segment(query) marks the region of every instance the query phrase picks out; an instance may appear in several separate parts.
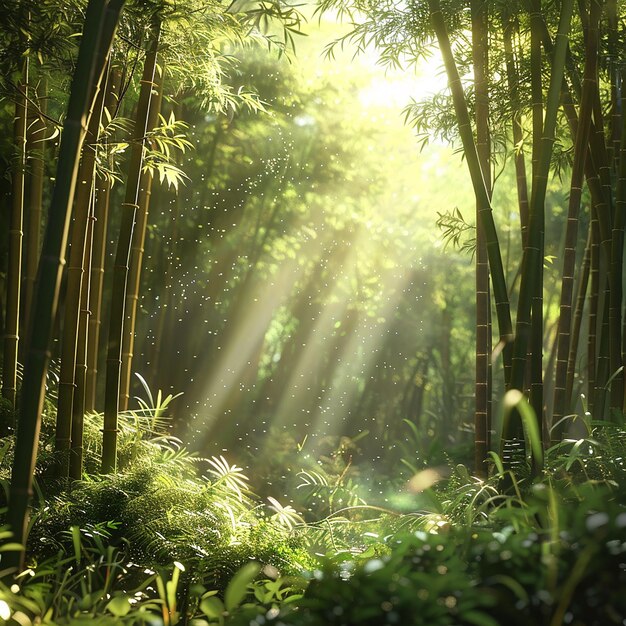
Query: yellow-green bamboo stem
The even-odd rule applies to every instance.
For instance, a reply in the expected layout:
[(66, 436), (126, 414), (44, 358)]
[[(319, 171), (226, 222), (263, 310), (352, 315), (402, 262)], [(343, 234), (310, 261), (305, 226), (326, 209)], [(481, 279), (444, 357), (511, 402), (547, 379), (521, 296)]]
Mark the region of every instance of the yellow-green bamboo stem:
[(510, 378), (513, 334), (510, 313), (510, 308), (500, 248), (487, 187), (484, 180), (478, 156), (462, 84), (454, 58), (439, 0), (429, 0), (431, 23), (435, 32), (444, 63), (452, 96), (460, 135), (477, 203), (481, 206), (478, 213), (484, 232), (486, 242), (501, 343), (505, 375), (505, 380), (508, 384)]
[(24, 184), (25, 176), (28, 86), (28, 57), (26, 57), (21, 68), (21, 76), (17, 89), (15, 109), (14, 128), (15, 157), (12, 173), (12, 194), (8, 252), (9, 260), (7, 276), (7, 286), (3, 362), (2, 395), (14, 408), (16, 404), (17, 368), (19, 341), (19, 325), (23, 232), (24, 202)]
[[(127, 294), (126, 299), (126, 321), (123, 338), (120, 395), (119, 400), (121, 412), (127, 410), (129, 402), (135, 339), (135, 332), (144, 249), (153, 180), (153, 172), (142, 172), (136, 221), (132, 240)], [(155, 88), (152, 96), (147, 130), (151, 132), (156, 127), (160, 113), (163, 91), (163, 69), (155, 79)]]
[[(87, 6), (83, 32), (62, 133), (55, 180), (33, 301), (38, 317), (28, 341), (14, 458), (11, 477), (7, 520), (17, 543), (25, 544), (29, 504), (32, 494), (32, 486), (45, 390), (45, 378), (50, 356), (50, 347), (53, 325), (56, 318), (61, 277), (70, 219), (70, 210), (76, 184), (79, 156), (87, 127), (92, 100), (93, 86), (100, 78), (111, 46), (123, 0), (90, 0)], [(8, 553), (7, 563), (9, 567), (21, 568), (25, 552)]]
[[(106, 249), (106, 241), (112, 181), (108, 178), (97, 176), (95, 188), (95, 221), (93, 231), (93, 244), (91, 268), (89, 303), (90, 316), (89, 321), (87, 353), (87, 373), (85, 397), (85, 411), (96, 411), (97, 384), (99, 364), (99, 350), (102, 321), (101, 311), (102, 307)], [(113, 67), (109, 73), (106, 90), (105, 101), (105, 109), (113, 118), (119, 102), (122, 75), (118, 68)], [(113, 166), (112, 161), (109, 166)]]
[(115, 472), (117, 459), (117, 431), (121, 366), (122, 339), (124, 330), (125, 307), (130, 251), (138, 203), (139, 191), (149, 117), (149, 113), (157, 61), (157, 55), (160, 33), (160, 23), (157, 23), (152, 34), (152, 43), (145, 60), (137, 111), (134, 140), (131, 153), (125, 198), (122, 208), (122, 218), (115, 260), (107, 354), (102, 461), (102, 473)]
[(84, 271), (84, 261), (86, 252), (88, 224), (95, 173), (97, 141), (101, 118), (105, 91), (99, 86), (98, 91), (83, 147), (74, 202), (74, 213), (65, 298), (63, 331), (61, 345), (61, 357), (55, 438), (55, 450), (57, 454), (56, 476), (64, 479), (69, 476), (71, 442), (73, 429), (72, 425), (78, 334), (81, 310), (81, 299)]

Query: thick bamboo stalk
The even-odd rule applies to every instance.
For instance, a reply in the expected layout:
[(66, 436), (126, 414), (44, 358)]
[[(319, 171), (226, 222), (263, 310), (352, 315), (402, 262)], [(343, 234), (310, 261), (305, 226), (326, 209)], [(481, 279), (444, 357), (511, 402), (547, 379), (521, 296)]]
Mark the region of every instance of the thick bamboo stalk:
[(531, 199), (535, 191), (535, 185), (537, 184), (541, 150), (542, 144), (541, 139), (543, 135), (544, 115), (541, 42), (542, 25), (544, 24), (541, 6), (541, 0), (532, 0), (529, 14), (530, 22), (530, 55), (531, 89), (532, 128), (531, 181)]
[(482, 173), (473, 134), (463, 88), (453, 55), (443, 15), (441, 11), (439, 0), (429, 0), (431, 19), (445, 66), (464, 152), (477, 202), (480, 206), (478, 213), (485, 235), (490, 269), (504, 365), (505, 380), (508, 384), (510, 378), (513, 334), (510, 312), (510, 307), (499, 243), (488, 192)]
[[(17, 542), (24, 544), (40, 428), (52, 331), (57, 309), (61, 276), (70, 218), (70, 210), (76, 182), (79, 157), (87, 126), (94, 85), (104, 70), (105, 59), (110, 50), (123, 0), (90, 0), (87, 6), (83, 33), (69, 99), (67, 114), (64, 122), (54, 187), (33, 300), (38, 319), (29, 339), (24, 374), (19, 419), (10, 487), (7, 520)], [(22, 567), (24, 552), (8, 554), (9, 566)]]
[[(539, 432), (543, 435), (543, 277), (544, 231), (543, 201), (541, 201), (539, 211), (537, 205), (532, 205), (536, 193), (540, 192), (537, 187), (540, 183), (541, 153), (546, 147), (543, 141), (544, 125), (544, 113), (541, 44), (541, 25), (543, 21), (541, 0), (533, 0), (530, 14), (531, 34), (531, 51), (530, 55), (531, 71), (532, 119), (532, 177), (531, 204), (529, 208), (529, 227), (526, 245), (539, 245), (538, 255), (542, 261), (530, 271), (536, 272), (530, 312), (530, 336), (526, 369), (530, 375), (530, 402), (539, 423)], [(531, 244), (531, 225), (535, 217), (534, 227), (538, 230)]]
[(82, 286), (84, 281), (84, 262), (87, 246), (88, 225), (95, 174), (97, 142), (104, 100), (104, 90), (99, 87), (84, 142), (74, 202), (74, 214), (66, 286), (63, 331), (61, 345), (61, 357), (55, 440), (55, 450), (57, 454), (56, 475), (61, 479), (69, 476), (71, 442), (73, 429), (72, 424), (78, 337), (81, 309)]
[[(573, 0), (564, 0), (561, 10), (558, 33), (556, 39), (546, 106), (545, 120), (541, 141), (541, 152), (531, 196), (531, 209), (528, 245), (524, 251), (518, 308), (511, 383), (512, 388), (523, 390), (527, 353), (531, 330), (531, 309), (534, 295), (540, 290), (543, 262), (543, 240), (544, 206), (550, 167), (550, 162), (555, 135), (557, 116), (564, 73), (566, 52), (573, 8)], [(542, 327), (537, 319), (537, 329), (532, 329), (536, 332)]]
[[(128, 282), (128, 292), (126, 298), (126, 320), (123, 337), (122, 352), (121, 384), (119, 402), (121, 411), (127, 410), (129, 404), (132, 369), (132, 362), (134, 354), (135, 333), (145, 241), (153, 180), (153, 172), (143, 172), (141, 179), (136, 224), (133, 234)], [(150, 132), (156, 128), (160, 112), (163, 92), (163, 69), (155, 79), (154, 91), (152, 96), (147, 130)]]
[(515, 62), (515, 56), (513, 50), (513, 38), (514, 22), (510, 20), (504, 20), (503, 29), (503, 40), (506, 63), (507, 78), (510, 101), (514, 104), (511, 118), (514, 149), (515, 153), (514, 158), (517, 192), (520, 217), (522, 248), (526, 245), (528, 229), (529, 213), (528, 182), (527, 178), (525, 157), (523, 147), (523, 130), (520, 110), (516, 105), (519, 99), (518, 87), (519, 83), (519, 74)]
[[(44, 169), (45, 161), (44, 155), (46, 148), (46, 124), (41, 115), (36, 111), (28, 133), (28, 151), (30, 155), (29, 192), (27, 209), (28, 219), (24, 259), (23, 296), (23, 312), (24, 328), (28, 329), (31, 317), (33, 293), (41, 244), (41, 233), (43, 214)], [(41, 95), (37, 100), (40, 113), (45, 115), (47, 111), (47, 82), (44, 78), (41, 82)]]
[[(491, 349), (490, 302), (489, 267), (484, 229), (479, 216), (481, 205), (476, 202), (476, 265), (475, 272), (476, 304), (476, 331), (475, 344), (476, 348), (475, 367), (475, 449), (474, 468), (477, 475), (486, 477), (487, 473), (486, 463), (487, 459), (490, 424), (490, 399), (489, 376)], [(488, 24), (487, 5), (481, 0), (472, 0), (471, 6), (472, 18), (472, 41), (475, 90), (476, 146), (485, 185), (490, 193), (491, 187), (491, 155), (489, 123), (488, 62)]]
[(554, 401), (553, 423), (561, 426), (552, 429), (551, 438), (554, 443), (559, 442), (563, 428), (562, 419), (570, 409), (571, 397), (567, 397), (567, 372), (570, 350), (570, 334), (572, 323), (572, 304), (574, 281), (576, 266), (576, 252), (578, 241), (578, 225), (586, 156), (591, 124), (593, 94), (597, 87), (597, 66), (599, 33), (598, 29), (601, 10), (599, 3), (592, 0), (585, 54), (585, 65), (578, 128), (575, 142), (568, 209), (561, 288), (560, 311), (557, 334), (557, 350)]
[(584, 309), (589, 280), (591, 262), (592, 228), (589, 226), (588, 231), (587, 240), (577, 287), (571, 335), (568, 359), (565, 397), (571, 399), (573, 408), (574, 403), (573, 396), (574, 382)]
[[(586, 386), (587, 406), (595, 416), (596, 381), (598, 366), (600, 335), (603, 320), (608, 323), (608, 317), (598, 311), (603, 311), (603, 302), (608, 302), (608, 295), (606, 289), (600, 290), (600, 277), (607, 273), (610, 244), (610, 217), (609, 202), (605, 198), (606, 187), (601, 185), (597, 167), (594, 161), (594, 153), (589, 146), (585, 160), (585, 177), (591, 197), (590, 224), (581, 269), (578, 273), (576, 303), (573, 319), (566, 377), (565, 394), (568, 404), (568, 409), (573, 410), (575, 405), (574, 386), (581, 332), (588, 290), (588, 332), (586, 344)], [(564, 82), (562, 95), (563, 107), (573, 138), (577, 138), (578, 120), (572, 97)], [(582, 87), (575, 74), (570, 71), (570, 76), (574, 89), (582, 100)], [(581, 9), (581, 17), (586, 33), (588, 24), (588, 19), (584, 11), (585, 2), (580, 2)], [(596, 132), (592, 119), (590, 137)], [(598, 215), (604, 216), (602, 220), (598, 220)], [(601, 250), (601, 240), (605, 244)], [(606, 340), (603, 345), (608, 349)], [(594, 98), (598, 98), (596, 89)], [(604, 368), (608, 373), (608, 365)]]
[(160, 23), (157, 22), (153, 30), (151, 47), (145, 59), (135, 127), (135, 136), (131, 153), (125, 198), (122, 208), (122, 218), (115, 260), (110, 322), (109, 328), (105, 385), (105, 401), (102, 460), (102, 473), (110, 473), (116, 470), (117, 444), (117, 428), (121, 367), (122, 338), (124, 330), (125, 306), (130, 252), (138, 202), (139, 191), (149, 117), (149, 113), (157, 61), (157, 55), (160, 33)]
[[(621, 159), (620, 155), (621, 149), (621, 138), (623, 133), (621, 87), (622, 73), (620, 69), (620, 61), (614, 57), (609, 57), (609, 77), (611, 98), (610, 99), (610, 111), (609, 140), (612, 164), (615, 170), (619, 170)], [(619, 35), (619, 23), (618, 4), (617, 0), (606, 0), (606, 9), (608, 28), (608, 48), (612, 51), (620, 50)]]
[(589, 410), (593, 413), (595, 399), (597, 360), (598, 353), (597, 349), (598, 307), (600, 287), (600, 231), (598, 222), (596, 206), (592, 204), (591, 208), (592, 214), (590, 226), (591, 232), (590, 275), (589, 314), (589, 326), (587, 342), (587, 394)]
[(619, 147), (617, 154), (618, 165), (614, 216), (611, 243), (610, 296), (609, 317), (610, 357), (610, 375), (612, 379), (611, 386), (610, 407), (617, 410), (623, 410), (626, 387), (624, 380), (624, 372), (619, 370), (624, 364), (623, 345), (624, 341), (623, 332), (622, 304), (623, 296), (624, 229), (626, 224), (626, 138), (626, 116), (619, 112), (613, 114), (612, 124), (622, 123), (622, 128), (613, 131), (614, 139), (618, 139)]
[[(595, 191), (595, 196), (600, 198), (595, 205), (599, 229), (598, 290), (596, 302), (596, 360), (593, 405), (593, 411), (595, 419), (604, 419), (608, 405), (608, 387), (611, 374), (611, 329), (615, 332), (614, 358), (617, 362), (614, 381), (619, 387), (623, 382), (623, 373), (620, 369), (621, 365), (621, 351), (618, 347), (621, 343), (621, 324), (610, 326), (610, 308), (614, 306), (614, 316), (621, 319), (621, 297), (618, 303), (610, 290), (613, 225), (613, 193), (611, 168), (604, 135), (604, 120), (598, 89), (594, 93), (593, 110), (593, 123), (590, 143), (593, 168), (598, 174), (600, 189)], [(618, 280), (621, 280), (621, 268), (617, 268)], [(598, 185), (596, 177), (592, 177), (593, 185)]]
[(91, 199), (87, 229), (83, 267), (83, 273), (84, 279), (81, 285), (80, 313), (76, 347), (76, 363), (74, 379), (75, 383), (74, 396), (72, 406), (71, 441), (69, 476), (71, 479), (78, 480), (82, 478), (83, 470), (83, 440), (87, 362), (87, 340), (90, 312), (88, 308), (89, 304), (90, 284), (89, 277), (91, 264), (95, 203), (95, 189)]
[(92, 255), (90, 285), (90, 294), (89, 309), (91, 313), (89, 320), (87, 355), (87, 370), (85, 400), (86, 411), (95, 411), (97, 404), (97, 385), (98, 379), (100, 334), (102, 323), (101, 313), (103, 298), (104, 274), (104, 266), (106, 254), (106, 237), (108, 222), (111, 191), (111, 181), (104, 178), (97, 178), (95, 189), (95, 220), (93, 232)]
[(608, 267), (603, 267), (603, 259), (601, 258), (600, 272), (602, 284), (604, 285), (600, 292), (598, 311), (598, 322), (600, 323), (597, 361), (593, 415), (594, 419), (604, 419), (608, 418), (609, 398), (608, 390), (609, 386), (610, 364), (609, 329), (609, 294)]
[[(93, 236), (89, 302), (90, 315), (89, 320), (87, 354), (87, 373), (85, 397), (85, 411), (96, 411), (97, 382), (99, 363), (100, 332), (102, 324), (102, 307), (106, 249), (106, 242), (112, 181), (104, 177), (97, 177), (95, 188), (95, 221), (93, 231)], [(113, 67), (109, 73), (106, 89), (105, 102), (105, 109), (113, 118), (119, 102), (121, 83), (121, 73), (118, 68)]]
[(28, 86), (28, 57), (25, 57), (21, 70), (21, 76), (17, 89), (13, 132), (15, 148), (15, 158), (12, 173), (12, 190), (10, 228), (9, 233), (7, 285), (3, 361), (2, 396), (10, 402), (11, 406), (16, 407), (17, 367), (20, 327), (19, 329), (23, 231), (24, 205), (24, 186), (25, 176)]

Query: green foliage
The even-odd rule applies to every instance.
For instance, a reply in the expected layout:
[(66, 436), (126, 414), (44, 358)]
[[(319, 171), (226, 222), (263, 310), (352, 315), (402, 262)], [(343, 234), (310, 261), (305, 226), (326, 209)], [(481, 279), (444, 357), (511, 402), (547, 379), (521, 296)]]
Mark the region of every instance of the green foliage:
[(471, 236), (475, 232), (475, 227), (467, 223), (459, 209), (456, 208), (452, 210), (444, 213), (439, 213), (439, 217), (437, 221), (437, 226), (442, 232), (442, 238), (446, 246), (450, 245), (464, 253), (470, 253), (473, 258), (476, 247), (476, 240), (475, 235), (468, 238), (468, 231)]
[(177, 191), (179, 183), (183, 182), (187, 177), (183, 171), (175, 165), (175, 155), (183, 154), (194, 145), (187, 138), (186, 133), (188, 126), (185, 122), (176, 119), (172, 111), (168, 119), (159, 114), (159, 123), (155, 129), (148, 133), (148, 147), (145, 152), (143, 166), (143, 171), (149, 171), (153, 175), (157, 174), (160, 183), (166, 182), (167, 186)]
[(34, 554), (47, 554), (65, 543), (58, 539), (61, 530), (69, 526), (111, 521), (116, 523), (114, 538), (129, 541), (130, 557), (136, 562), (150, 567), (167, 565), (174, 559), (183, 563), (196, 578), (213, 585), (223, 585), (234, 572), (252, 557), (290, 574), (298, 571), (310, 561), (301, 544), (284, 526), (260, 509), (252, 497), (241, 491), (241, 474), (232, 475), (232, 467), (210, 480), (197, 478), (196, 466), (201, 462), (182, 449), (175, 448), (166, 439), (154, 443), (150, 455), (145, 452), (133, 461), (126, 470), (113, 476), (95, 477), (74, 484), (70, 492), (57, 495), (40, 513), (30, 538), (30, 545)]
[[(304, 595), (276, 611), (255, 607), (271, 623), (300, 625), (347, 624), (457, 624), (461, 625), (544, 624), (582, 623), (592, 625), (620, 623), (626, 607), (621, 589), (625, 581), (626, 508), (612, 492), (589, 485), (581, 488), (576, 503), (543, 485), (524, 496), (525, 513), (519, 510), (526, 522), (516, 529), (512, 518), (523, 519), (512, 507), (483, 519), (482, 528), (465, 520), (439, 530), (392, 533), (385, 538), (386, 551), (374, 558), (358, 562), (339, 554), (328, 559), (322, 569), (316, 572)], [(245, 614), (232, 620), (232, 624), (246, 624), (254, 612), (251, 607)], [(485, 520), (496, 526), (484, 528)]]
[[(241, 468), (217, 457), (205, 466), (206, 479), (196, 479), (195, 462), (187, 453), (162, 443), (121, 474), (76, 484), (71, 494), (56, 498), (41, 512), (30, 541), (43, 544), (30, 553), (58, 552), (55, 558), (35, 562), (12, 589), (0, 588), (0, 611), (22, 611), (27, 619), (69, 624), (92, 617), (111, 624), (134, 623), (175, 624), (194, 617), (198, 623), (241, 626), (256, 623), (305, 625), (452, 624), (466, 626), (583, 623), (589, 626), (619, 624), (626, 610), (623, 588), (626, 583), (626, 495), (620, 485), (626, 441), (623, 430), (612, 427), (609, 432), (599, 427), (588, 438), (548, 451), (542, 480), (513, 477), (513, 493), (503, 493), (500, 472), (485, 482), (471, 476), (463, 466), (457, 466), (446, 480), (417, 475), (408, 485), (415, 511), (402, 515), (363, 504), (306, 525), (292, 510), (271, 497), (271, 510), (264, 514), (254, 501)], [(302, 546), (326, 553), (320, 562), (305, 555)], [(117, 516), (118, 522), (94, 521)], [(77, 523), (67, 532), (71, 518)]]

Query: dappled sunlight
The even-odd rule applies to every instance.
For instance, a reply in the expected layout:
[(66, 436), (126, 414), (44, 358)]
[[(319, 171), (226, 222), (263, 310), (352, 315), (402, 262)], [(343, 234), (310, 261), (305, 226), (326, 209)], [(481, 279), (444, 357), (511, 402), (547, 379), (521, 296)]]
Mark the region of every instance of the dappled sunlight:
[[(195, 450), (253, 454), (266, 449), (278, 431), (315, 449), (315, 441), (358, 436), (361, 453), (374, 460), (386, 457), (403, 419), (431, 422), (429, 414), (447, 406), (468, 408), (463, 383), (446, 395), (433, 390), (430, 379), (449, 376), (449, 358), (462, 362), (470, 356), (462, 349), (443, 359), (431, 352), (442, 331), (438, 327), (439, 311), (452, 303), (434, 284), (447, 265), (469, 272), (470, 260), (441, 251), (441, 235), (435, 226), (436, 216), (460, 205), (469, 216), (474, 207), (461, 160), (437, 141), (418, 151), (412, 129), (404, 125), (398, 102), (428, 85), (434, 89), (441, 85), (430, 64), (418, 70), (415, 77), (377, 67), (372, 58), (320, 60), (315, 33), (290, 66), (266, 57), (241, 60), (273, 107), (270, 128), (258, 114), (239, 113), (234, 119), (197, 118), (190, 126), (196, 142), (209, 141), (210, 153), (190, 154), (184, 165), (192, 181), (183, 191), (173, 223), (177, 239), (155, 238), (147, 244), (157, 260), (168, 247), (176, 251), (165, 276), (176, 276), (164, 300), (157, 278), (164, 265), (147, 268), (155, 282), (144, 291), (144, 307), (153, 310), (143, 324), (156, 349), (145, 345), (137, 366), (152, 372), (151, 385), (185, 393), (175, 408), (175, 429)], [(445, 172), (451, 161), (460, 169), (458, 182), (451, 186)], [(455, 333), (465, 323), (460, 317), (445, 333)], [(154, 202), (174, 202), (160, 193)], [(388, 427), (380, 422), (383, 413), (389, 413)], [(388, 87), (387, 98), (374, 97)], [(151, 289), (160, 296), (150, 302)]]
[[(315, 411), (312, 422), (312, 432), (355, 437), (367, 430), (370, 438), (378, 443), (374, 446), (380, 453), (384, 453), (384, 446), (377, 428), (376, 417), (360, 413), (359, 399), (366, 383), (362, 382), (370, 374), (370, 380), (377, 375), (379, 353), (394, 325), (394, 318), (406, 287), (410, 279), (410, 273), (400, 271), (395, 277), (396, 282), (385, 280), (385, 301), (375, 314), (370, 316), (366, 312), (357, 310), (354, 314), (358, 318), (343, 331), (348, 334), (341, 343), (339, 350), (335, 349), (333, 354), (334, 364), (331, 381)], [(403, 386), (402, 375), (395, 381), (398, 386)], [(395, 365), (400, 371), (405, 364), (400, 361)], [(363, 254), (372, 253), (365, 245)]]
[(201, 0), (0, 0), (0, 315), (2, 368), (0, 410), (0, 623), (148, 625), (153, 626), (382, 626), (626, 624), (626, 389), (624, 373), (624, 253), (626, 148), (623, 95), (626, 6), (613, 1), (506, 2), (423, 0), (236, 0), (226, 3)]
[[(239, 299), (235, 313), (225, 321), (220, 334), (214, 361), (205, 376), (199, 378), (197, 396), (203, 402), (200, 406), (201, 415), (206, 411), (203, 424), (210, 430), (214, 424), (218, 430), (230, 425), (237, 416), (228, 415), (226, 424), (214, 422), (224, 416), (224, 412), (231, 414), (233, 396), (239, 392), (244, 393), (251, 383), (249, 375), (244, 375), (246, 371), (252, 369), (253, 379), (262, 356), (259, 352), (267, 349), (265, 337), (274, 317), (291, 295), (306, 271), (307, 263), (297, 263), (295, 250), (292, 255), (276, 265), (263, 281), (250, 277), (245, 293), (239, 287)], [(315, 237), (303, 242), (299, 252), (304, 255), (308, 261), (317, 259), (321, 253), (322, 242)], [(260, 265), (265, 262), (261, 256)]]

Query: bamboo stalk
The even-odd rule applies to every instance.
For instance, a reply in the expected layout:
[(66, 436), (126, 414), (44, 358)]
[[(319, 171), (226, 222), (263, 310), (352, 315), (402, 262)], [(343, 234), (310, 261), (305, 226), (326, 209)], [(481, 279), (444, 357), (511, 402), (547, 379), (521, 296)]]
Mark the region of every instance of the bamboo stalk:
[[(96, 177), (95, 198), (92, 259), (91, 266), (89, 307), (90, 312), (88, 334), (87, 357), (87, 372), (85, 396), (85, 411), (94, 411), (96, 407), (97, 382), (99, 363), (100, 332), (102, 324), (102, 308), (106, 250), (106, 242), (112, 181), (104, 177)], [(118, 68), (113, 67), (109, 73), (106, 89), (105, 104), (105, 109), (112, 118), (117, 108), (120, 96), (121, 80), (122, 76)]]
[[(531, 271), (536, 273), (532, 295), (530, 314), (530, 336), (526, 358), (530, 376), (530, 403), (538, 420), (539, 432), (543, 435), (543, 271), (544, 241), (544, 226), (545, 222), (543, 200), (539, 206), (532, 204), (536, 194), (542, 192), (537, 188), (540, 183), (541, 154), (546, 147), (543, 141), (544, 127), (544, 110), (542, 78), (541, 27), (543, 20), (541, 9), (541, 0), (533, 0), (530, 14), (531, 32), (531, 51), (530, 55), (531, 67), (532, 121), (532, 172), (531, 205), (529, 209), (529, 224), (526, 245), (539, 245), (538, 255), (541, 260)], [(531, 244), (531, 225), (535, 217), (536, 232)], [(524, 280), (520, 281), (520, 289)]]
[(137, 209), (139, 191), (149, 117), (150, 104), (154, 82), (161, 23), (157, 22), (154, 27), (150, 49), (145, 60), (137, 111), (134, 140), (131, 154), (125, 198), (122, 208), (122, 219), (115, 260), (107, 354), (107, 363), (105, 385), (105, 401), (102, 460), (102, 473), (114, 472), (116, 468), (117, 446), (117, 425), (119, 404), (122, 340), (124, 329), (126, 295), (130, 252)]
[(21, 75), (17, 90), (13, 131), (15, 147), (15, 157), (12, 175), (12, 195), (8, 253), (9, 261), (8, 265), (3, 359), (2, 395), (15, 409), (16, 403), (17, 371), (20, 326), (19, 322), (22, 257), (26, 151), (28, 83), (28, 57), (25, 57), (20, 71)]
[(65, 478), (69, 477), (70, 461), (70, 453), (73, 429), (72, 425), (78, 338), (84, 277), (84, 263), (87, 247), (88, 226), (95, 172), (97, 142), (104, 100), (104, 90), (99, 86), (84, 142), (74, 202), (74, 211), (65, 298), (63, 331), (61, 345), (61, 360), (55, 436), (55, 450), (57, 454), (56, 477)]
[[(541, 32), (544, 22), (541, 7), (541, 0), (532, 0), (529, 14), (530, 22), (530, 55), (531, 89), (532, 128), (531, 183), (531, 199), (536, 192), (535, 185), (537, 184), (543, 133), (544, 129), (544, 110), (542, 76)], [(530, 224), (530, 212), (529, 214), (529, 226)]]
[[(616, 171), (619, 170), (621, 159), (621, 139), (623, 132), (621, 90), (621, 71), (619, 68), (620, 63), (618, 59), (609, 57), (609, 75), (610, 91), (611, 95), (610, 100), (610, 126), (609, 131), (611, 160)], [(616, 51), (620, 48), (618, 27), (619, 23), (618, 14), (618, 4), (617, 0), (606, 0), (606, 8), (608, 28), (608, 46), (611, 51)], [(617, 51), (613, 53), (617, 56)]]
[(523, 147), (523, 129), (521, 119), (521, 111), (515, 106), (519, 99), (518, 87), (519, 81), (519, 74), (515, 62), (512, 41), (513, 22), (509, 20), (503, 20), (503, 40), (506, 63), (507, 78), (510, 100), (514, 105), (514, 109), (511, 118), (514, 149), (515, 153), (514, 160), (516, 175), (516, 181), (521, 228), (522, 248), (526, 245), (528, 229), (529, 213), (528, 182), (527, 178), (525, 158)]
[(595, 400), (597, 358), (597, 349), (598, 307), (600, 284), (600, 236), (596, 205), (591, 205), (592, 214), (590, 227), (591, 231), (590, 276), (589, 315), (589, 327), (587, 345), (587, 393), (589, 410), (593, 413)]
[(591, 192), (593, 208), (592, 220), (593, 236), (591, 267), (590, 322), (588, 345), (588, 377), (589, 409), (596, 419), (603, 419), (608, 406), (607, 397), (607, 388), (610, 370), (610, 322), (609, 311), (611, 304), (609, 276), (611, 267), (612, 245), (612, 206), (613, 202), (610, 166), (604, 136), (604, 124), (598, 90), (594, 92), (593, 111), (589, 154), (587, 158), (586, 169), (587, 184)]
[[(489, 377), (491, 346), (489, 269), (486, 242), (484, 230), (479, 218), (480, 204), (476, 202), (476, 266), (475, 270), (476, 302), (476, 331), (475, 344), (476, 348), (475, 367), (475, 449), (474, 468), (478, 476), (486, 477), (487, 473), (488, 434), (490, 429), (490, 400)], [(489, 124), (489, 98), (487, 78), (488, 74), (488, 24), (487, 5), (481, 0), (472, 0), (471, 6), (472, 18), (472, 43), (475, 92), (476, 146), (485, 185), (490, 192), (491, 186), (490, 160), (491, 154)]]
[(508, 384), (510, 378), (513, 334), (510, 312), (510, 308), (499, 243), (488, 192), (483, 176), (472, 131), (471, 123), (460, 78), (451, 47), (439, 0), (429, 0), (429, 5), (432, 25), (435, 32), (446, 69), (464, 152), (477, 202), (480, 206), (478, 212), (485, 236), (490, 269), (504, 365), (505, 380)]
[[(123, 338), (122, 351), (121, 385), (119, 402), (121, 411), (127, 410), (129, 404), (132, 369), (132, 362), (134, 354), (135, 332), (143, 258), (153, 180), (153, 172), (143, 172), (141, 178), (136, 224), (133, 234), (131, 249), (128, 283), (128, 292), (126, 298), (126, 321)], [(156, 128), (161, 108), (164, 74), (162, 68), (159, 75), (155, 80), (154, 92), (151, 101), (147, 130), (150, 132)]]
[(95, 203), (95, 189), (93, 191), (90, 206), (87, 228), (85, 249), (83, 265), (83, 273), (84, 279), (81, 286), (80, 313), (76, 347), (76, 363), (74, 379), (74, 397), (72, 407), (70, 463), (69, 470), (69, 477), (74, 480), (82, 479), (83, 469), (83, 436), (86, 393), (87, 349), (87, 340), (90, 312), (88, 308), (89, 304), (90, 284), (89, 278), (91, 264)]
[(38, 99), (38, 104), (41, 115), (36, 111), (28, 133), (28, 139), (30, 159), (29, 193), (27, 209), (28, 219), (25, 258), (24, 262), (23, 293), (23, 312), (24, 328), (28, 329), (31, 317), (33, 293), (41, 244), (41, 232), (43, 213), (44, 168), (45, 162), (44, 154), (46, 147), (45, 135), (47, 127), (42, 115), (47, 113), (47, 82), (44, 78), (41, 82), (41, 90), (42, 94)]
[[(601, 12), (600, 4), (592, 0), (585, 54), (585, 65), (578, 128), (575, 142), (568, 209), (568, 217), (566, 229), (560, 303), (560, 311), (557, 334), (557, 347), (553, 423), (562, 423), (562, 418), (570, 408), (571, 396), (567, 396), (567, 370), (570, 352), (570, 334), (572, 323), (572, 304), (578, 237), (579, 215), (585, 164), (590, 133), (593, 92), (597, 89), (597, 70), (599, 31), (598, 29)], [(560, 439), (563, 426), (551, 429), (552, 442), (557, 443)]]
[(626, 223), (626, 127), (626, 115), (614, 115), (613, 123), (621, 122), (622, 128), (615, 133), (620, 145), (617, 157), (618, 165), (614, 216), (611, 243), (610, 297), (609, 321), (610, 353), (610, 374), (612, 378), (610, 402), (611, 409), (624, 410), (626, 389), (624, 371), (619, 371), (625, 362), (623, 351), (624, 338), (622, 324), (623, 277), (624, 243), (624, 230)]
[[(618, 303), (610, 290), (610, 281), (613, 227), (613, 196), (611, 168), (604, 133), (604, 119), (601, 106), (599, 90), (595, 89), (593, 101), (593, 123), (590, 143), (591, 151), (591, 162), (599, 177), (592, 177), (593, 184), (600, 187), (595, 194), (598, 200), (595, 206), (599, 231), (598, 287), (599, 291), (595, 302), (597, 307), (596, 316), (596, 359), (593, 406), (596, 419), (604, 419), (609, 405), (607, 396), (611, 367), (611, 330), (616, 334), (613, 354), (616, 362), (615, 377), (613, 382), (619, 385), (623, 384), (622, 372), (618, 371), (621, 364), (621, 325), (619, 321), (611, 327), (610, 320), (610, 308), (614, 307), (614, 317), (621, 319), (621, 298)], [(621, 280), (621, 268), (617, 268), (618, 280)]]
[[(559, 23), (559, 31), (556, 38), (550, 81), (546, 104), (546, 111), (541, 143), (541, 150), (531, 197), (531, 208), (528, 245), (524, 251), (519, 298), (511, 384), (512, 388), (523, 390), (528, 345), (531, 331), (531, 309), (534, 296), (541, 286), (541, 281), (543, 262), (543, 240), (544, 206), (552, 151), (555, 135), (557, 116), (564, 73), (566, 52), (573, 8), (573, 0), (563, 0)], [(542, 327), (537, 319), (537, 328)]]
[[(70, 218), (70, 209), (76, 182), (79, 156), (86, 131), (94, 85), (104, 70), (104, 60), (110, 50), (123, 0), (90, 0), (87, 7), (77, 62), (69, 98), (67, 114), (64, 122), (54, 187), (33, 300), (39, 321), (33, 328), (26, 357), (17, 435), (10, 487), (7, 520), (17, 543), (25, 544), (29, 502), (32, 494), (32, 486), (45, 390), (45, 378), (49, 360), (51, 336), (58, 303), (61, 276)], [(7, 554), (8, 567), (23, 567), (24, 551)]]
[(573, 397), (574, 379), (576, 368), (577, 357), (580, 340), (580, 335), (590, 273), (591, 259), (592, 235), (592, 229), (590, 225), (588, 232), (584, 255), (577, 288), (571, 335), (568, 358), (565, 397), (571, 401), (573, 406)]

